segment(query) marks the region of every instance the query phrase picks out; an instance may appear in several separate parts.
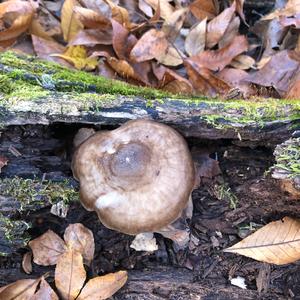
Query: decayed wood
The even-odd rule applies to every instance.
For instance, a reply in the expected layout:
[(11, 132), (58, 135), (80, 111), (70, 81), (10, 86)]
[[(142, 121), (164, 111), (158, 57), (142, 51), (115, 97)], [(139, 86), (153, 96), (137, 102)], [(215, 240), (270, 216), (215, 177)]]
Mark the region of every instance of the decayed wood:
[[(57, 71), (43, 63), (41, 73), (35, 74), (34, 71), (41, 68), (38, 60), (26, 57), (17, 57), (17, 63), (12, 59), (5, 59), (4, 54), (0, 58), (0, 72), (8, 77), (17, 72), (18, 76), (13, 75), (12, 85), (17, 85), (19, 81), (28, 82), (28, 89), (38, 86), (44, 89), (48, 93), (43, 96), (34, 96), (34, 91), (32, 98), (25, 97), (21, 95), (9, 94), (0, 98), (0, 113), (2, 126), (32, 124), (52, 124), (57, 122), (117, 126), (131, 119), (144, 118), (151, 119), (171, 125), (180, 131), (187, 137), (193, 137), (209, 139), (223, 139), (250, 140), (262, 144), (277, 144), (289, 138), (292, 133), (300, 126), (300, 106), (298, 102), (256, 99), (247, 101), (211, 99), (189, 99), (159, 95), (159, 99), (155, 98), (156, 92), (144, 91), (149, 96), (143, 97), (143, 88), (133, 88), (132, 95), (125, 96), (120, 94), (99, 94), (100, 86), (84, 83), (73, 78), (71, 82), (59, 80), (53, 79), (58, 72), (72, 72), (76, 75), (76, 71), (68, 71), (60, 67)], [(72, 92), (74, 86), (82, 86), (83, 92), (78, 91)], [(90, 82), (97, 81), (97, 76), (88, 75)], [(106, 83), (104, 91), (109, 93), (109, 84)], [(117, 90), (112, 87), (118, 83), (111, 81), (112, 90)], [(117, 93), (123, 93), (118, 88)], [(125, 89), (124, 94), (128, 93)]]

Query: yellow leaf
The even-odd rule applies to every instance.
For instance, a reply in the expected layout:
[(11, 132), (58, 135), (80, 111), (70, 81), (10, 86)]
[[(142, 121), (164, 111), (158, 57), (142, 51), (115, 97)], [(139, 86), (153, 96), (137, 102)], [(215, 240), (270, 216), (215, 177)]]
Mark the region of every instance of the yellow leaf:
[(264, 262), (280, 265), (294, 262), (300, 259), (300, 220), (286, 217), (283, 220), (275, 221), (268, 224), (238, 243), (224, 250), (226, 252), (231, 252), (243, 255)]
[(63, 5), (62, 7), (61, 14), (61, 25), (63, 33), (64, 40), (67, 42), (74, 38), (75, 36), (83, 27), (82, 23), (75, 17), (75, 14), (74, 9), (76, 5), (79, 5), (76, 0), (66, 0)]
[(110, 297), (114, 294), (126, 283), (127, 279), (127, 271), (119, 271), (119, 272), (108, 274), (104, 276), (100, 276), (92, 279), (86, 284), (78, 298), (78, 300), (85, 300), (102, 299), (106, 299)]
[(97, 58), (93, 57), (87, 57), (87, 55), (86, 48), (82, 46), (71, 46), (67, 48), (67, 51), (62, 54), (53, 54), (50, 56), (54, 56), (62, 58), (71, 63), (75, 66), (75, 68), (80, 70), (84, 69), (87, 70), (91, 70), (95, 69), (98, 64), (98, 62)]

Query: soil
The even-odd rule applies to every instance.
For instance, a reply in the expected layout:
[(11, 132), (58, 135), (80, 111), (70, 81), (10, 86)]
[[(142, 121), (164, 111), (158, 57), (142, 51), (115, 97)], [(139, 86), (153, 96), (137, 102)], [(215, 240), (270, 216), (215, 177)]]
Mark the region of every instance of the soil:
[[(238, 143), (232, 140), (224, 140), (220, 139), (216, 141), (189, 139), (188, 142), (192, 150), (204, 149), (214, 159), (218, 160), (222, 173), (218, 177), (202, 179), (201, 185), (193, 193), (194, 212), (190, 222), (191, 240), (187, 249), (176, 252), (171, 241), (156, 234), (159, 250), (153, 253), (137, 252), (129, 247), (133, 237), (107, 229), (99, 222), (95, 213), (85, 211), (79, 203), (72, 203), (65, 219), (50, 214), (50, 206), (34, 212), (29, 211), (16, 217), (33, 223), (29, 233), (33, 239), (51, 228), (61, 236), (68, 224), (80, 222), (93, 231), (96, 245), (96, 253), (92, 266), (88, 271), (88, 275), (104, 274), (119, 270), (129, 270), (129, 279), (127, 285), (115, 295), (113, 299), (255, 299), (300, 299), (300, 262), (282, 266), (268, 265), (239, 255), (224, 253), (223, 249), (236, 243), (256, 229), (271, 221), (287, 216), (300, 217), (300, 208), (298, 203), (280, 190), (279, 183), (274, 179), (267, 172), (274, 162), (273, 152), (274, 148)], [(50, 126), (9, 126), (0, 137), (0, 155), (4, 155), (9, 159), (9, 163), (2, 171), (0, 178), (19, 176), (26, 178), (43, 178), (56, 181), (61, 181), (67, 178), (73, 181), (74, 187), (78, 189), (78, 185), (72, 178), (70, 163), (72, 152), (72, 140), (80, 125), (55, 124)], [(29, 276), (21, 270), (22, 256), (28, 249), (22, 248), (8, 257), (0, 257), (0, 286), (22, 278), (36, 277), (47, 271), (52, 271), (49, 279), (53, 281), (53, 267), (41, 267), (33, 264), (33, 273)], [(230, 284), (230, 279), (238, 276), (244, 277), (248, 290), (243, 290)], [(18, 157), (6, 150), (11, 145), (22, 154)], [(229, 208), (237, 198), (236, 209)]]

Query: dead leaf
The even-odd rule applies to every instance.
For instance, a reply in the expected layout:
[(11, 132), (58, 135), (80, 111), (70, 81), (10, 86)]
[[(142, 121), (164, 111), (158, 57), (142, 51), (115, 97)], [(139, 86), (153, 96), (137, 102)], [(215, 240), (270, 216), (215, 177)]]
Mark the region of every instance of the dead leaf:
[(231, 43), (234, 38), (239, 35), (240, 19), (239, 17), (234, 17), (232, 21), (229, 24), (223, 36), (218, 43), (219, 49), (224, 47)]
[(166, 37), (169, 42), (174, 42), (179, 32), (182, 27), (188, 12), (187, 8), (176, 9), (168, 18), (166, 18), (162, 26), (162, 32), (164, 32)]
[(83, 29), (83, 26), (81, 22), (77, 19), (75, 15), (74, 8), (79, 5), (77, 1), (75, 0), (65, 0), (61, 10), (61, 27), (63, 32), (63, 36), (65, 41), (68, 42), (74, 38), (79, 31), (79, 30)]
[(22, 263), (22, 267), (23, 269), (26, 274), (31, 274), (32, 272), (32, 252), (30, 251), (28, 252), (26, 252), (23, 256)]
[(230, 7), (225, 9), (222, 13), (217, 16), (208, 23), (207, 29), (206, 44), (208, 48), (211, 48), (217, 44), (220, 40), (224, 34), (227, 28), (232, 20), (233, 19), (236, 7), (235, 0)]
[(78, 300), (87, 300), (102, 299), (106, 299), (110, 297), (114, 294), (126, 283), (127, 279), (127, 271), (120, 271), (118, 272), (97, 277), (90, 280), (88, 282), (83, 289), (78, 298)]
[(61, 295), (62, 299), (72, 300), (77, 297), (86, 279), (86, 272), (83, 265), (83, 260), (82, 256), (79, 252), (69, 249), (63, 254), (59, 258), (55, 270), (55, 281), (56, 287)]
[[(161, 16), (163, 19), (167, 19), (174, 11), (174, 7), (171, 5), (170, 4), (168, 0), (160, 0), (159, 4), (160, 6), (160, 12)], [(156, 11), (158, 7), (158, 0), (146, 0), (144, 1), (148, 4)]]
[(230, 65), (235, 68), (237, 69), (246, 70), (252, 68), (254, 68), (255, 62), (255, 60), (250, 56), (241, 54), (241, 55), (236, 56), (231, 62)]
[(300, 99), (300, 66), (298, 69), (298, 73), (297, 71), (296, 74), (292, 79), (289, 86), (288, 90), (285, 96), (285, 98), (290, 99)]
[(223, 48), (218, 50), (207, 50), (197, 55), (191, 57), (186, 60), (191, 61), (197, 66), (198, 69), (202, 68), (206, 68), (215, 71), (219, 71), (223, 69), (238, 55), (248, 49), (248, 44), (245, 36), (236, 36), (230, 44)]
[(216, 8), (213, 0), (196, 0), (192, 2), (189, 7), (191, 12), (197, 19), (202, 20), (206, 18), (209, 20), (214, 18), (216, 15)]
[(32, 249), (33, 255), (33, 261), (37, 264), (45, 266), (55, 265), (60, 256), (66, 251), (66, 246), (63, 240), (55, 233), (52, 230), (48, 230), (47, 232), (35, 239), (29, 242), (28, 246)]
[(74, 65), (76, 69), (81, 70), (83, 69), (88, 70), (92, 70), (96, 68), (98, 64), (98, 62), (97, 58), (93, 57), (88, 57), (87, 54), (86, 48), (83, 46), (71, 46), (66, 48), (68, 49), (62, 54), (54, 54), (50, 55), (53, 57), (57, 57), (65, 59), (68, 62)]
[(149, 4), (144, 1), (146, 0), (139, 0), (138, 2), (138, 6), (139, 8), (146, 16), (151, 17), (153, 16), (153, 12), (152, 8)]
[(300, 12), (300, 4), (299, 0), (289, 0), (283, 9), (277, 9), (269, 14), (263, 17), (262, 20), (271, 20), (281, 16), (289, 17), (294, 16), (298, 13)]
[(266, 225), (240, 242), (224, 250), (226, 252), (230, 252), (240, 254), (264, 262), (280, 265), (294, 262), (300, 259), (300, 220), (286, 217), (281, 220), (272, 222)]
[(77, 34), (68, 44), (68, 46), (74, 46), (78, 45), (85, 46), (92, 46), (100, 44), (105, 45), (111, 45), (112, 43), (112, 32), (110, 31), (103, 31), (95, 29), (86, 29), (84, 30), (80, 30)]
[(168, 42), (166, 38), (164, 33), (155, 29), (152, 29), (148, 31), (140, 38), (131, 51), (130, 56), (133, 59), (137, 62), (140, 62), (148, 60), (155, 58), (162, 53), (165, 53), (168, 47)]
[(2, 156), (0, 156), (0, 172), (1, 174), (1, 169), (5, 166), (6, 166), (9, 160), (6, 158)]
[(31, 300), (59, 300), (58, 296), (56, 294), (51, 287), (43, 277), (41, 280), (41, 283), (39, 289), (30, 299)]
[(68, 226), (65, 231), (64, 236), (65, 243), (67, 244), (68, 248), (78, 252), (82, 254), (83, 258), (87, 263), (89, 266), (93, 259), (94, 255), (95, 248), (94, 239), (92, 231), (87, 228), (80, 223), (76, 223)]
[(127, 10), (123, 7), (117, 5), (113, 2), (109, 0), (103, 0), (110, 6), (112, 14), (112, 19), (119, 23), (124, 27), (129, 30), (134, 26), (131, 24), (129, 14)]
[(39, 283), (41, 279), (42, 278), (37, 278), (39, 279), (27, 279), (19, 280), (6, 286), (2, 287), (1, 286), (0, 295), (0, 299), (7, 300), (29, 300), (34, 294)]
[(38, 37), (48, 40), (53, 40), (49, 34), (50, 33), (47, 33), (40, 23), (38, 18), (33, 18), (32, 22), (31, 22), (29, 30), (30, 34), (32, 34)]
[(287, 91), (289, 87), (290, 83), (290, 79), (294, 77), (300, 65), (299, 61), (293, 59), (293, 55), (296, 52), (285, 50), (279, 52), (271, 57), (271, 58), (259, 71), (251, 73), (245, 80), (262, 86), (270, 87), (274, 87), (280, 95), (284, 95)]
[(198, 54), (203, 51), (204, 51), (205, 47), (206, 39), (206, 28), (207, 18), (206, 18), (196, 25), (196, 26), (191, 29), (185, 41), (185, 49), (189, 56), (193, 56)]
[(109, 19), (105, 16), (102, 14), (91, 9), (85, 8), (79, 6), (75, 6), (74, 8), (74, 12), (76, 16), (76, 17), (81, 23), (84, 27), (92, 29), (100, 29), (102, 30), (111, 27), (111, 23)]

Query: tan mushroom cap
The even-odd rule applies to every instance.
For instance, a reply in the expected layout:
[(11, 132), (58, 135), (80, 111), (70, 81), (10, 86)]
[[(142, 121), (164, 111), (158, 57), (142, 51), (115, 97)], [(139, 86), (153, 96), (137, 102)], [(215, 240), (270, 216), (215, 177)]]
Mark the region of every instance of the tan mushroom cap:
[(73, 158), (72, 166), (74, 177), (80, 181), (80, 194), (81, 202), (87, 210), (95, 210), (103, 224), (109, 228), (129, 234), (137, 234), (142, 232), (157, 231), (177, 219), (186, 206), (194, 185), (194, 165), (187, 144), (181, 135), (172, 128), (162, 124), (147, 120), (133, 120), (114, 130), (96, 133), (80, 145)]

